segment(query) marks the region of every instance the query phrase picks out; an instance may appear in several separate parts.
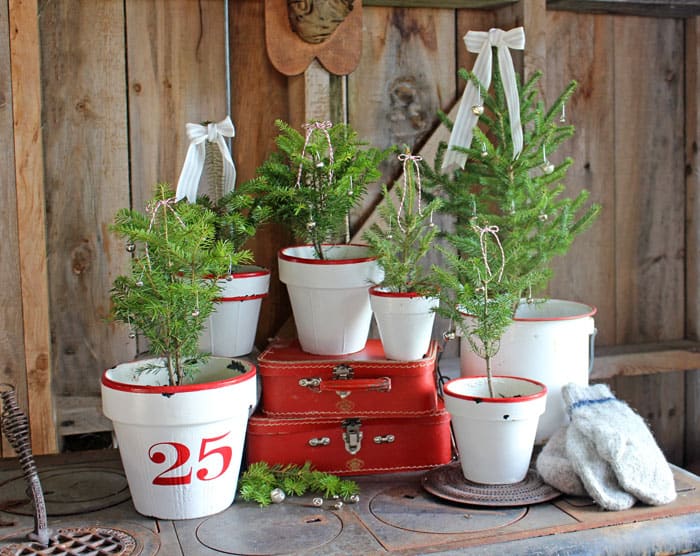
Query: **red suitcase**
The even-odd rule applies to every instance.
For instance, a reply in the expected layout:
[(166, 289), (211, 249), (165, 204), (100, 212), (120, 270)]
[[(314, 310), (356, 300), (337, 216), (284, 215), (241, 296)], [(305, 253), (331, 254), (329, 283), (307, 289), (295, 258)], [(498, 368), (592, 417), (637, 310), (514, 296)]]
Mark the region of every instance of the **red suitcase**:
[(297, 341), (278, 342), (270, 345), (258, 358), (259, 375), (262, 381), (262, 410), (266, 416), (291, 418), (308, 417), (340, 417), (417, 416), (434, 414), (438, 408), (435, 374), (436, 368), (437, 343), (432, 341), (428, 353), (419, 361), (394, 361), (385, 358), (380, 339), (370, 339), (363, 351), (338, 357), (314, 355), (302, 351)]
[(273, 418), (257, 413), (249, 419), (247, 437), (247, 459), (249, 463), (260, 461), (282, 465), (291, 464), (302, 465), (308, 460), (318, 470), (341, 475), (355, 475), (420, 470), (430, 468), (450, 462), (452, 457), (449, 414), (441, 408), (431, 415), (417, 417), (341, 418), (285, 419)]

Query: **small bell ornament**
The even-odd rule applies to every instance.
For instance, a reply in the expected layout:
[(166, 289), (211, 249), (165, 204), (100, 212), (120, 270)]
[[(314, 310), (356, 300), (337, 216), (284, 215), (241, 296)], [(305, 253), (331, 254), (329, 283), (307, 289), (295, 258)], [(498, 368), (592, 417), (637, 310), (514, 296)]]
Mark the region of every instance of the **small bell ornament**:
[(274, 488), (270, 493), (271, 501), (276, 504), (282, 503), (286, 499), (286, 495), (284, 491), (280, 488)]
[(471, 109), (473, 114), (479, 116), (483, 114), (484, 112), (484, 108), (483, 104), (479, 104), (477, 105), (473, 105)]

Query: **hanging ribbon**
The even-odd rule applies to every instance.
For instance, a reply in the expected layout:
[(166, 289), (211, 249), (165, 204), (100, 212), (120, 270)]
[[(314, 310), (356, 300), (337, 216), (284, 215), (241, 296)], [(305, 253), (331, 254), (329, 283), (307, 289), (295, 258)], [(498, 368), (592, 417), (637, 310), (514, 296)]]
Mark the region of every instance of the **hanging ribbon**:
[[(491, 29), (487, 32), (470, 31), (465, 35), (464, 40), (468, 51), (478, 53), (473, 69), (473, 74), (486, 90), (490, 87), (492, 73), (492, 47), (497, 49), (501, 80), (502, 80), (509, 114), (513, 149), (513, 159), (517, 158), (523, 148), (523, 134), (520, 116), (519, 96), (510, 49), (524, 50), (525, 44), (525, 36), (523, 27), (518, 27), (506, 32), (500, 29)], [(473, 131), (479, 116), (473, 113), (472, 107), (480, 102), (481, 95), (477, 86), (470, 80), (466, 86), (449, 141), (442, 166), (443, 170), (459, 165), (463, 169), (467, 159), (467, 154), (452, 149), (453, 145), (467, 148), (471, 146)]]
[(186, 197), (190, 203), (195, 203), (198, 187), (206, 156), (205, 140), (218, 145), (223, 159), (223, 192), (227, 193), (234, 189), (236, 174), (235, 166), (225, 141), (224, 137), (234, 137), (235, 130), (229, 115), (223, 120), (217, 123), (210, 123), (206, 125), (187, 123), (186, 130), (190, 143), (178, 183), (175, 197), (177, 201)]
[(488, 277), (485, 281), (486, 283), (490, 282), (494, 275), (490, 267), (488, 260), (488, 250), (486, 242), (486, 235), (488, 234), (492, 235), (497, 246), (500, 252), (501, 264), (498, 273), (497, 282), (501, 282), (505, 267), (505, 254), (498, 234), (499, 230), (499, 226), (488, 225), (480, 228), (478, 225), (473, 225), (473, 229), (480, 235), (480, 248), (484, 262), (484, 266)]

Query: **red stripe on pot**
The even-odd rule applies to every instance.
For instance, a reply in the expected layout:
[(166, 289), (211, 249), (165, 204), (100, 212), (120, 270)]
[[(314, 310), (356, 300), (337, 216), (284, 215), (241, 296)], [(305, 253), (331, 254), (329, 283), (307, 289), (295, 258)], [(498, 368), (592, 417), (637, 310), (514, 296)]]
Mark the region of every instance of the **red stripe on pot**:
[[(290, 246), (279, 250), (278, 255), (279, 258), (286, 261), (312, 265), (340, 265), (374, 261), (377, 257), (363, 257), (336, 259), (328, 259), (306, 258), (285, 253), (285, 251), (301, 247), (311, 247), (307, 245), (299, 245), (297, 246)], [(358, 244), (342, 244), (338, 245), (332, 244), (323, 244), (323, 247), (367, 247), (366, 245)]]
[(461, 380), (486, 379), (486, 376), (463, 377), (452, 380), (444, 385), (444, 391), (452, 397), (467, 400), (471, 400), (476, 402), (488, 400), (489, 403), (516, 403), (534, 400), (543, 397), (547, 394), (547, 388), (545, 384), (535, 380), (520, 377), (499, 375), (492, 378), (496, 379), (500, 378), (513, 379), (517, 381), (529, 382), (542, 388), (534, 394), (526, 395), (515, 397), (505, 397), (491, 398), (487, 396), (476, 396), (458, 393), (453, 391), (450, 386), (450, 382), (456, 382)]
[[(545, 317), (513, 317), (512, 321), (523, 322), (550, 322), (574, 320), (594, 316), (597, 312), (597, 307), (582, 303), (566, 301), (567, 303), (569, 303), (582, 306), (587, 308), (586, 312), (579, 313), (572, 315)], [(461, 311), (460, 312), (463, 316), (475, 318), (474, 315)], [(564, 301), (566, 300), (555, 300), (558, 301)]]
[(246, 296), (226, 297), (220, 297), (215, 299), (216, 302), (235, 302), (250, 301), (267, 297), (268, 293), (262, 293), (260, 294), (250, 295)]
[(394, 292), (385, 290), (380, 286), (374, 286), (369, 289), (371, 295), (383, 297), (410, 298), (422, 297), (426, 297), (425, 295), (417, 292)]
[[(268, 269), (262, 268), (258, 270), (255, 270), (236, 272), (230, 275), (235, 279), (244, 278), (260, 277), (265, 276), (272, 272)], [(229, 275), (224, 275), (217, 278), (219, 280), (229, 279)], [(215, 275), (211, 274), (204, 277), (207, 279), (213, 279)]]
[(104, 386), (114, 390), (133, 393), (138, 393), (158, 395), (167, 395), (185, 392), (192, 392), (209, 390), (227, 387), (243, 382), (255, 377), (256, 373), (256, 366), (249, 362), (249, 370), (237, 376), (221, 380), (207, 382), (199, 384), (189, 384), (177, 386), (158, 386), (131, 384), (117, 381), (110, 379), (107, 375), (108, 370), (103, 373), (101, 381)]

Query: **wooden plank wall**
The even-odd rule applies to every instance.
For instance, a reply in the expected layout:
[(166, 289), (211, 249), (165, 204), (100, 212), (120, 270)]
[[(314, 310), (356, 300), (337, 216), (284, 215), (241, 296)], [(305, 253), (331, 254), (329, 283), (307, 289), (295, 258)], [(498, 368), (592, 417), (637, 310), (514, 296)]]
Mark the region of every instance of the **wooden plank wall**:
[[(474, 55), (466, 52), (461, 38), (469, 30), (525, 25), (528, 48), (514, 60), (527, 73), (543, 68), (542, 92), (550, 102), (572, 78), (580, 82), (579, 91), (566, 108), (569, 120), (577, 127), (577, 135), (555, 155), (575, 157), (568, 183), (572, 191), (585, 186), (605, 208), (596, 225), (577, 241), (569, 255), (557, 261), (550, 295), (578, 299), (597, 305), (598, 346), (698, 340), (698, 153), (698, 20), (547, 11), (546, 0), (528, 0), (497, 9), (416, 8), (364, 5), (361, 64), (346, 80), (348, 121), (370, 142), (382, 148), (397, 143), (419, 149), (435, 131), (437, 109), (449, 110), (463, 89), (455, 70), (473, 65)], [(54, 426), (62, 435), (99, 429), (99, 375), (104, 368), (136, 355), (138, 348), (124, 330), (105, 322), (108, 289), (114, 276), (125, 268), (128, 254), (109, 234), (107, 226), (120, 206), (142, 207), (157, 180), (176, 181), (187, 149), (184, 123), (220, 119), (229, 111), (237, 128), (232, 147), (240, 181), (249, 179), (274, 145), (276, 117), (287, 120), (304, 112), (292, 79), (278, 73), (266, 58), (264, 38), (264, 3), (254, 0), (144, 2), (140, 0), (67, 1), (39, 3), (34, 21), (40, 36), (43, 157), (43, 184), (49, 306), (43, 322), (51, 332), (51, 390), (60, 415)], [(0, 330), (1, 380), (16, 383), (24, 406), (28, 407), (23, 304), (18, 276), (28, 255), (19, 247), (15, 151), (28, 134), (12, 116), (12, 59), (7, 4), (0, 1), (0, 150), (1, 231), (7, 242), (0, 255), (2, 281)], [(698, 371), (687, 372), (687, 357), (677, 370), (631, 377), (608, 362), (598, 374), (648, 418), (674, 462), (700, 462), (699, 434), (694, 424), (700, 411)], [(277, 279), (276, 252), (290, 237), (277, 225), (268, 225), (250, 242), (257, 262), (273, 270), (270, 296), (264, 302), (256, 343), (261, 349), (291, 315), (285, 290)], [(355, 221), (367, 219), (380, 193), (376, 185)], [(226, 46), (230, 53), (231, 111), (226, 106)], [(395, 160), (384, 169), (389, 180), (398, 170)], [(228, 10), (229, 44), (226, 40), (226, 6)]]

